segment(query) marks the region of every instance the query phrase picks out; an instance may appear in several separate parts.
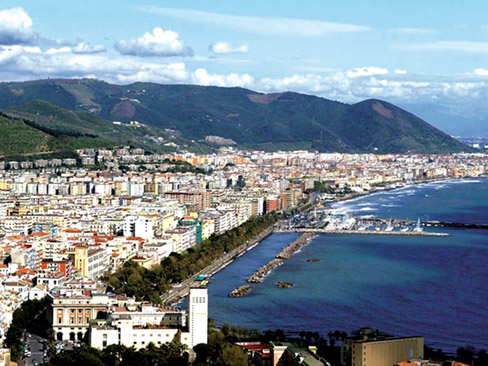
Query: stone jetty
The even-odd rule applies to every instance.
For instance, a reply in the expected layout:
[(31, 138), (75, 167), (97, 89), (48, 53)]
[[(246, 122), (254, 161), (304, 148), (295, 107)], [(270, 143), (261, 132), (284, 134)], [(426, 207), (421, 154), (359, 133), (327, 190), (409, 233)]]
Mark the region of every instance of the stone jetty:
[(251, 286), (247, 285), (243, 285), (231, 291), (228, 295), (230, 297), (240, 297), (245, 296), (251, 292), (252, 288)]
[(301, 236), (286, 247), (273, 259), (265, 265), (261, 267), (248, 278), (247, 281), (249, 283), (259, 283), (263, 282), (268, 273), (282, 264), (287, 260), (293, 256), (300, 248), (308, 243), (315, 234), (311, 232), (305, 232)]
[(290, 288), (294, 286), (294, 283), (290, 282), (282, 281), (278, 281), (280, 282), (277, 282), (276, 286), (279, 288)]

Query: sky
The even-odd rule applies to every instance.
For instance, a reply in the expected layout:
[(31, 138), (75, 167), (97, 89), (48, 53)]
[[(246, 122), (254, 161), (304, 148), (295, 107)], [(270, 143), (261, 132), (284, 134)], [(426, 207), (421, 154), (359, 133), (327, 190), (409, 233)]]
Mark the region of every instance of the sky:
[(138, 81), (244, 87), (262, 92), (295, 91), (347, 102), (354, 102), (368, 98), (380, 98), (404, 104), (426, 105), (436, 103), (459, 115), (474, 115), (483, 109), (488, 93), (488, 2), (484, 0), (408, 0), (300, 0), (158, 0), (85, 0), (81, 1), (37, 0), (12, 1), (0, 0), (0, 81), (15, 81), (46, 78), (68, 78), (81, 77), (96, 78), (119, 84), (126, 84)]

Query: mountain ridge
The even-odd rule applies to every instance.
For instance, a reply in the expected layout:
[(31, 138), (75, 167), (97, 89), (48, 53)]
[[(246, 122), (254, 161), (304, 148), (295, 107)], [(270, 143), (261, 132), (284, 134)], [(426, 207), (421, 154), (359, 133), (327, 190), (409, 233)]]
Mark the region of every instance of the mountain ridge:
[(148, 126), (162, 130), (175, 130), (185, 139), (203, 142), (209, 136), (235, 141), (238, 147), (276, 149), (284, 146), (290, 149), (303, 148), (329, 152), (376, 153), (441, 153), (471, 151), (470, 148), (430, 125), (418, 117), (390, 103), (377, 99), (369, 99), (353, 104), (347, 104), (316, 96), (287, 91), (279, 93), (262, 93), (239, 87), (226, 88), (213, 86), (183, 85), (173, 85), (139, 82), (126, 85), (116, 85), (93, 79), (49, 79), (23, 82), (0, 83), (0, 108), (8, 108), (37, 99), (41, 99), (62, 108), (79, 112), (89, 112), (104, 120), (125, 122), (138, 121)]

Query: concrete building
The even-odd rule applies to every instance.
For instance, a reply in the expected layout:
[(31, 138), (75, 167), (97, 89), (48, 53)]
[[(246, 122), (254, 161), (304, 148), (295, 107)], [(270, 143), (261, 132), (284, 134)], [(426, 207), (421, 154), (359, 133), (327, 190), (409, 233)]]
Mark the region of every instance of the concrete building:
[(123, 234), (127, 237), (138, 237), (142, 238), (146, 240), (154, 240), (154, 221), (150, 217), (131, 215), (124, 218)]
[(371, 330), (366, 328), (362, 329), (359, 336), (346, 339), (342, 349), (342, 364), (353, 366), (390, 366), (400, 362), (415, 359), (423, 359), (424, 353), (424, 337), (407, 337), (397, 338), (377, 335)]
[(78, 270), (81, 275), (92, 279), (96, 279), (102, 275), (108, 268), (109, 262), (109, 251), (104, 248), (90, 248), (85, 246), (75, 247), (75, 257), (74, 266), (76, 270)]
[(98, 317), (107, 311), (110, 305), (117, 303), (113, 297), (112, 298), (105, 294), (93, 294), (90, 290), (84, 291), (76, 291), (59, 294), (50, 295), (53, 297), (52, 310), (52, 323), (56, 341), (68, 340), (73, 341), (82, 340), (88, 330), (90, 321)]
[(206, 288), (198, 288), (191, 288), (189, 295), (189, 321), (190, 343), (190, 347), (192, 348), (196, 345), (202, 343), (207, 344), (208, 326), (208, 292)]
[(198, 212), (210, 207), (211, 205), (211, 192), (207, 191), (184, 192), (180, 191), (169, 192), (165, 193), (165, 197), (176, 200), (181, 203), (189, 206), (189, 209), (192, 211)]
[(90, 346), (99, 349), (115, 344), (139, 349), (144, 348), (151, 343), (157, 346), (176, 340), (192, 349), (195, 345), (207, 342), (208, 304), (207, 288), (191, 288), (189, 296), (188, 314), (184, 311), (169, 310), (146, 304), (141, 304), (137, 306), (120, 307), (113, 307), (109, 310), (107, 319), (94, 321), (90, 327), (89, 340)]

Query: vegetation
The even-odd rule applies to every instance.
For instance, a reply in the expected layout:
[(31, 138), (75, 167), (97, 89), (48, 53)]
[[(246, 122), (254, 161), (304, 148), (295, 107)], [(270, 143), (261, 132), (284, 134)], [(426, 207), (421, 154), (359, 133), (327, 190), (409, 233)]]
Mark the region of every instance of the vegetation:
[[(419, 118), (391, 104), (377, 100), (368, 100), (351, 105), (313, 96), (287, 92), (266, 95), (242, 88), (227, 88), (186, 85), (160, 85), (152, 83), (136, 83), (124, 86), (112, 85), (98, 80), (55, 80), (51, 79), (18, 83), (0, 83), (0, 108), (6, 108), (41, 99), (66, 110), (77, 111), (75, 116), (81, 120), (100, 117), (108, 121), (139, 121), (148, 126), (142, 129), (123, 126), (119, 128), (130, 128), (136, 142), (151, 142), (144, 135), (151, 135), (150, 127), (171, 135), (180, 146), (186, 145), (202, 149), (206, 145), (191, 140), (200, 141), (211, 135), (234, 140), (240, 146), (270, 150), (283, 149), (311, 149), (325, 151), (387, 153), (391, 152), (404, 153), (450, 152), (471, 151), (470, 148), (431, 126)], [(49, 117), (52, 112), (45, 112), (43, 105), (17, 112), (35, 114), (41, 109), (40, 114)], [(75, 121), (73, 112), (56, 113), (56, 120), (65, 119)], [(91, 127), (83, 132), (100, 136), (102, 132), (92, 132), (97, 128)], [(69, 123), (63, 127), (70, 130), (80, 122)], [(45, 119), (43, 123), (52, 123)]]
[(221, 235), (213, 235), (208, 239), (180, 254), (174, 253), (167, 257), (158, 265), (149, 270), (131, 261), (125, 263), (117, 272), (108, 275), (103, 279), (118, 293), (124, 293), (130, 296), (134, 296), (140, 300), (149, 300), (155, 303), (160, 303), (160, 294), (170, 289), (171, 284), (181, 282), (203, 269), (221, 256), (243, 244), (254, 237), (277, 221), (278, 215), (269, 214), (258, 217), (253, 217), (238, 227), (228, 231)]
[(84, 345), (78, 348), (71, 350), (65, 350), (56, 355), (48, 362), (48, 366), (123, 366), (127, 365), (148, 366), (187, 366), (191, 364), (197, 366), (249, 366), (248, 356), (240, 347), (232, 344), (223, 333), (217, 330), (212, 330), (209, 335), (208, 344), (200, 344), (195, 347), (196, 358), (192, 364), (190, 361), (184, 345), (174, 342), (157, 347), (151, 343), (145, 349), (137, 350), (123, 346), (115, 345), (111, 345), (101, 351)]
[(147, 150), (159, 152), (174, 151), (177, 146), (197, 152), (207, 152), (211, 150), (206, 146), (189, 141), (158, 128), (144, 125), (133, 125), (125, 123), (115, 124), (101, 118), (96, 114), (83, 111), (74, 111), (65, 109), (42, 100), (34, 100), (24, 104), (12, 106), (3, 112), (4, 117), (21, 121), (32, 129), (50, 136), (56, 142), (70, 142), (66, 145), (65, 150), (81, 148), (100, 147), (109, 147), (127, 145), (143, 148)]
[(331, 194), (335, 193), (335, 189), (329, 185), (328, 185), (321, 181), (314, 181), (314, 187), (305, 191), (305, 193), (317, 192), (318, 193), (326, 193)]
[(111, 146), (113, 145), (102, 140), (94, 139), (90, 137), (76, 137), (61, 135), (56, 136), (47, 132), (36, 128), (22, 120), (14, 118), (0, 112), (0, 154), (5, 155), (44, 153), (73, 150), (85, 147), (102, 147)]
[(26, 332), (32, 333), (48, 339), (52, 339), (52, 330), (51, 325), (48, 320), (48, 312), (52, 301), (50, 297), (47, 296), (40, 300), (29, 300), (22, 303), (21, 307), (14, 311), (12, 322), (6, 334), (5, 345), (11, 349), (11, 356), (14, 361), (18, 360), (20, 357), (22, 352), (23, 346), (22, 340)]
[(101, 351), (84, 345), (78, 348), (71, 350), (64, 350), (50, 359), (47, 366), (121, 366), (126, 365), (149, 366), (185, 366), (189, 364), (188, 360), (188, 356), (184, 351), (184, 346), (177, 343), (172, 343), (158, 347), (155, 346), (151, 343), (147, 348), (139, 350), (117, 345), (111, 345)]

